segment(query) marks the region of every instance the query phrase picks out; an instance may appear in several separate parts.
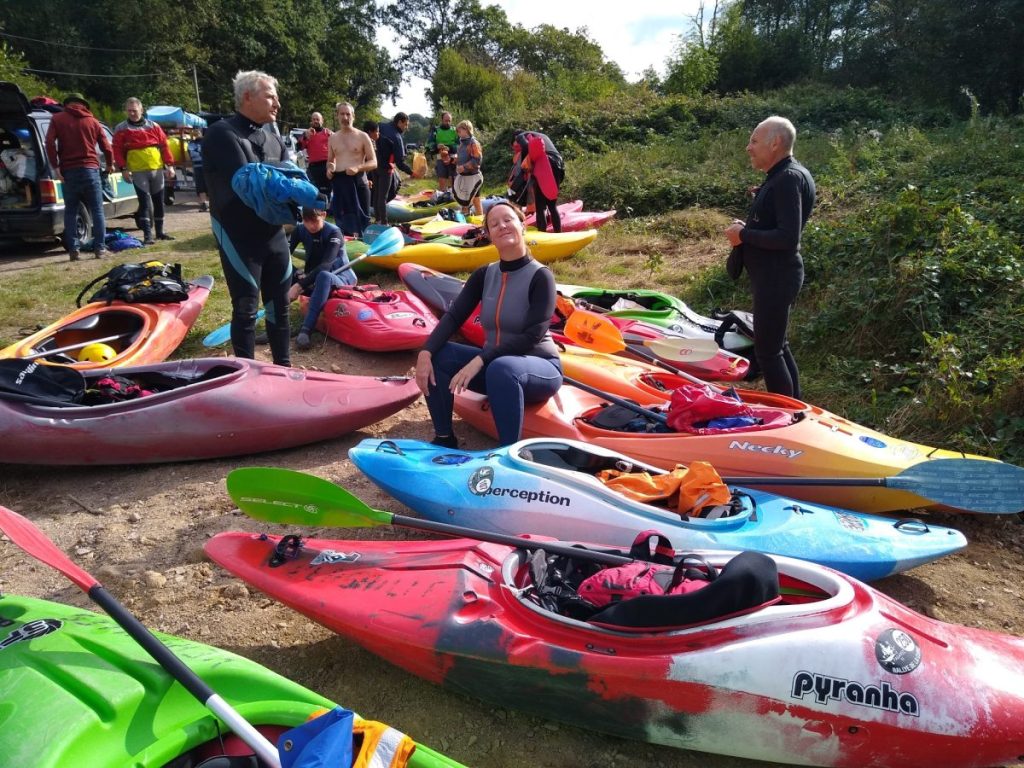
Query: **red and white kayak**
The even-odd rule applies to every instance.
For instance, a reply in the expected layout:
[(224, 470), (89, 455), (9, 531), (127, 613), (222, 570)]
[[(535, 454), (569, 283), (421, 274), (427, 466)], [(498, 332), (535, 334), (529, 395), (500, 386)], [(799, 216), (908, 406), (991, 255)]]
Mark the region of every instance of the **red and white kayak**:
[[(383, 290), (374, 284), (335, 289), (326, 302), (317, 322), (317, 329), (331, 338), (355, 348), (368, 351), (394, 351), (420, 348), (437, 324), (437, 319), (428, 307), (414, 295), (404, 290)], [(302, 297), (303, 312), (308, 304), (308, 297)]]
[(86, 373), (87, 388), (110, 373), (129, 379), (151, 393), (134, 399), (97, 405), (82, 405), (18, 399), (0, 394), (0, 462), (47, 465), (132, 464), (204, 459), (281, 449), (337, 437), (386, 418), (413, 402), (420, 393), (413, 380), (407, 378), (342, 375), (285, 367), (239, 358), (206, 358)]
[[(288, 536), (276, 566), (271, 565), (280, 537), (222, 532), (205, 544), (208, 556), (248, 584), (414, 674), (500, 706), (517, 708), (584, 728), (677, 747), (795, 765), (902, 768), (994, 766), (1020, 761), (1024, 752), (1024, 639), (933, 620), (838, 572), (802, 561), (756, 553), (701, 552), (722, 574), (701, 589), (679, 597), (624, 600), (587, 619), (569, 619), (540, 605), (539, 568), (526, 549), (464, 540), (427, 541), (303, 540)], [(649, 609), (677, 629), (639, 629)]]

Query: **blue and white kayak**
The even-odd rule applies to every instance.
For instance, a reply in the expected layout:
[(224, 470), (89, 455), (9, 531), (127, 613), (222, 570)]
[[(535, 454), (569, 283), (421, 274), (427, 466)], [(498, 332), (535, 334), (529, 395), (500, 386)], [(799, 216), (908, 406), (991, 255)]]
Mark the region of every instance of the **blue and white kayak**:
[(752, 488), (733, 488), (733, 502), (720, 508), (718, 516), (687, 517), (665, 507), (634, 501), (607, 487), (595, 475), (606, 468), (663, 475), (665, 471), (593, 445), (565, 439), (537, 438), (485, 451), (464, 451), (435, 446), (418, 440), (365, 439), (348, 451), (352, 462), (381, 488), (426, 519), (506, 534), (536, 533), (561, 539), (628, 547), (640, 531), (657, 528), (679, 549), (747, 549), (798, 558), (825, 565), (865, 581), (879, 579), (927, 563), (966, 547), (967, 541), (961, 532), (915, 519), (893, 519), (795, 500)]

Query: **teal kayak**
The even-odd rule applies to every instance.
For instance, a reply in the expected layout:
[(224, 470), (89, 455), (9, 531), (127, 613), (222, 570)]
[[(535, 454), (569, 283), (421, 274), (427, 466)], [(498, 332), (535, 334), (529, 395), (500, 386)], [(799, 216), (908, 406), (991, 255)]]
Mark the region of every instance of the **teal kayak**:
[(968, 542), (960, 531), (914, 519), (899, 520), (796, 500), (753, 488), (733, 488), (730, 504), (686, 516), (666, 506), (632, 500), (599, 481), (596, 475), (607, 468), (660, 475), (664, 471), (599, 446), (558, 438), (533, 438), (507, 446), (478, 451), (454, 450), (411, 439), (365, 439), (349, 450), (349, 458), (372, 481), (425, 519), (503, 534), (535, 533), (565, 540), (578, 540), (613, 546), (629, 546), (641, 530), (656, 529), (682, 549), (752, 550), (798, 558), (828, 566), (865, 581), (880, 579), (962, 550)]
[[(19, 596), (0, 596), (0, 765), (22, 768), (65, 768), (88, 765), (92, 768), (157, 768), (168, 764), (195, 765), (241, 745), (215, 716), (181, 686), (110, 618), (80, 608)], [(282, 733), (335, 706), (331, 701), (239, 655), (195, 642), (156, 633), (172, 651), (242, 715), (273, 742)], [(409, 762), (410, 768), (458, 768), (458, 763), (418, 744)]]

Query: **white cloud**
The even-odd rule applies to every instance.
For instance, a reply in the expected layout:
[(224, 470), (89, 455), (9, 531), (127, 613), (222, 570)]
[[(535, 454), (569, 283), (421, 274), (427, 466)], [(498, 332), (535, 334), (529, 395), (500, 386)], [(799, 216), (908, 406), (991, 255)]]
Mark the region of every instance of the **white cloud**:
[[(677, 3), (675, 13), (667, 14), (664, 5), (651, 3), (647, 11), (639, 2), (633, 5), (600, 0), (500, 0), (493, 4), (485, 0), (483, 5), (500, 5), (510, 21), (529, 29), (544, 23), (574, 31), (585, 26), (590, 38), (601, 46), (607, 58), (618, 63), (628, 80), (635, 81), (650, 66), (663, 73), (665, 62), (671, 54), (680, 35), (688, 31), (700, 0), (683, 0)], [(430, 84), (420, 78), (402, 86), (396, 110), (429, 114), (430, 108), (424, 92)], [(390, 29), (383, 29), (379, 42), (396, 56), (399, 46)], [(390, 104), (384, 107), (385, 116), (390, 113)]]

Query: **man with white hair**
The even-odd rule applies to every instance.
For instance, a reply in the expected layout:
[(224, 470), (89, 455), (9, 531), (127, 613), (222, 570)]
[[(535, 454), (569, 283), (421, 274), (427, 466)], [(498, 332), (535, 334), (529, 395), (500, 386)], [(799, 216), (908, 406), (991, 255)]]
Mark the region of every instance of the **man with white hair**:
[(232, 303), (231, 336), (234, 355), (253, 359), (255, 347), (255, 322), (261, 294), (266, 313), (266, 328), (274, 363), (290, 366), (289, 299), (292, 271), (288, 239), (282, 226), (264, 220), (232, 190), (232, 178), (241, 167), (249, 163), (279, 164), (283, 159), (283, 144), (262, 127), (274, 122), (280, 109), (276, 78), (256, 70), (238, 73), (233, 80), (236, 114), (213, 123), (207, 130), (201, 146), (208, 192), (212, 225)]
[(751, 135), (746, 149), (754, 169), (767, 173), (765, 180), (757, 190), (745, 221), (734, 220), (724, 233), (732, 246), (741, 249), (742, 264), (749, 274), (753, 297), (755, 355), (762, 372), (767, 390), (799, 399), (801, 395), (798, 369), (786, 339), (789, 316), (803, 282), (804, 272), (800, 249), (801, 234), (815, 204), (816, 190), (812, 175), (792, 156), (797, 132), (788, 118), (772, 116), (759, 123)]

